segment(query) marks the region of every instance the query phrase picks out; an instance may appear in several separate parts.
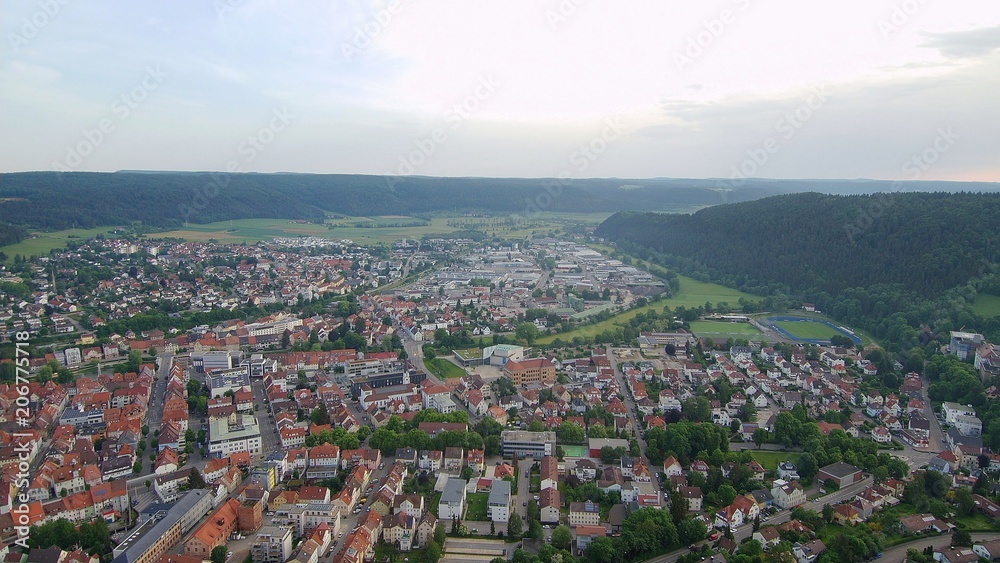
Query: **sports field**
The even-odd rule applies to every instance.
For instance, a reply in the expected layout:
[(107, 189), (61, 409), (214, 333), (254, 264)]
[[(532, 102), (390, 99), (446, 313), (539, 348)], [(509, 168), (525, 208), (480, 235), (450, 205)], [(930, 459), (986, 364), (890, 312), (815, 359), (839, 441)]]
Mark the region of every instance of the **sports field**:
[(424, 360), (424, 364), (431, 373), (441, 379), (450, 378), (462, 377), (466, 375), (465, 370), (448, 360), (443, 358), (435, 358), (428, 360)]
[(863, 341), (860, 337), (839, 328), (831, 322), (803, 317), (789, 317), (773, 317), (761, 320), (761, 322), (769, 325), (785, 336), (796, 341), (818, 344), (827, 343), (832, 336), (838, 335), (850, 338), (858, 345)]
[(559, 445), (563, 449), (564, 457), (573, 458), (580, 458), (589, 456), (589, 451), (586, 446), (572, 445)]
[(760, 339), (763, 335), (758, 329), (748, 323), (717, 321), (692, 321), (690, 325), (692, 333), (699, 337), (708, 337), (717, 340), (721, 339), (726, 340), (730, 338), (751, 340)]

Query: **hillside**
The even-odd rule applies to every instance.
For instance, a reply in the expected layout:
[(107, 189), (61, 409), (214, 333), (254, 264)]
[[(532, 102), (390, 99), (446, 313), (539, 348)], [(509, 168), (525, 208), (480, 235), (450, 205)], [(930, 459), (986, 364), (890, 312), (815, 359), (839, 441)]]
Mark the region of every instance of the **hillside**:
[[(51, 230), (120, 225), (136, 221), (155, 228), (174, 228), (185, 222), (202, 223), (248, 218), (321, 219), (327, 212), (352, 216), (417, 214), (474, 211), (498, 214), (530, 214), (538, 211), (575, 212), (642, 210), (685, 212), (719, 204), (748, 201), (772, 195), (810, 190), (831, 193), (865, 193), (892, 188), (890, 183), (878, 181), (788, 180), (749, 180), (739, 187), (731, 187), (723, 180), (649, 179), (592, 179), (559, 181), (546, 179), (393, 177), (350, 175), (159, 172), (74, 173), (32, 172), (0, 174), (0, 224)], [(905, 190), (998, 190), (997, 184), (977, 183), (920, 182), (906, 184)]]
[(874, 196), (836, 196), (808, 193), (770, 197), (750, 202), (711, 207), (690, 215), (620, 212), (599, 225), (596, 234), (616, 242), (630, 252), (690, 274), (758, 294), (788, 296), (787, 304), (794, 306), (796, 300), (814, 301), (829, 314), (894, 341), (912, 343), (925, 323), (940, 321), (936, 328), (967, 326), (991, 331), (989, 321), (976, 315), (972, 306), (978, 291), (996, 293), (999, 285), (993, 272), (1000, 254), (1000, 194), (904, 193)]
[(160, 172), (76, 173), (59, 175), (39, 172), (0, 175), (0, 222), (44, 229), (84, 228), (140, 221), (153, 227), (176, 227), (183, 222), (204, 223), (245, 218), (321, 219), (327, 213), (361, 216), (473, 211), (509, 214), (542, 211), (581, 212), (633, 209), (686, 211), (730, 201), (743, 201), (781, 192), (776, 187), (748, 187), (733, 193), (716, 191), (704, 181), (678, 182), (667, 180), (574, 180), (559, 186), (554, 180), (534, 179), (441, 178), (418, 177), (396, 178), (356, 175), (271, 174), (216, 174)]

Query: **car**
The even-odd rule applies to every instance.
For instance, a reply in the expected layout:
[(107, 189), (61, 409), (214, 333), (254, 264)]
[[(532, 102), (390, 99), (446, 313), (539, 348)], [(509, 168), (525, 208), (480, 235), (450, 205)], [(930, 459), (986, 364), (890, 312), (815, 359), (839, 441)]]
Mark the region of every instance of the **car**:
[(343, 538), (344, 533), (342, 530), (340, 533), (339, 531), (338, 538)]
[(526, 507), (527, 506), (527, 502), (526, 501), (522, 503), (522, 506)]
[(717, 540), (720, 536), (720, 532), (713, 532), (710, 536), (709, 534), (708, 540), (713, 541)]
[(233, 554), (233, 552), (232, 551), (228, 551), (227, 554), (227, 558), (231, 558)]
[(692, 551), (700, 551), (700, 546), (699, 546), (696, 544), (692, 544), (689, 546), (689, 550)]

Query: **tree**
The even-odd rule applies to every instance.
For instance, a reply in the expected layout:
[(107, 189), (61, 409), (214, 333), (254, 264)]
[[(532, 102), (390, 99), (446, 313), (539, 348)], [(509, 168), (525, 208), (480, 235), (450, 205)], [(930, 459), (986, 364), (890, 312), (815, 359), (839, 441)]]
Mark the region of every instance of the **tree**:
[(955, 529), (952, 535), (951, 544), (953, 546), (971, 547), (972, 541), (971, 535), (968, 530), (961, 528), (955, 528)]
[(834, 511), (832, 505), (829, 504), (825, 504), (822, 509), (823, 518), (827, 523), (831, 523), (833, 519), (834, 515)]
[(310, 415), (310, 420), (317, 425), (329, 425), (331, 422), (330, 417), (325, 402), (320, 401), (318, 407), (314, 409)]
[(192, 468), (189, 479), (188, 485), (189, 489), (201, 489), (205, 488), (206, 484), (203, 478), (197, 468)]
[(803, 481), (809, 482), (818, 474), (819, 466), (816, 457), (811, 453), (802, 453), (798, 459), (798, 473)]
[(588, 547), (585, 553), (586, 560), (591, 563), (614, 563), (622, 561), (620, 553), (615, 549), (615, 545), (612, 539), (607, 537), (597, 537)]
[(214, 548), (211, 552), (210, 559), (212, 563), (225, 563), (227, 556), (227, 548), (225, 545), (221, 545)]
[(719, 502), (722, 506), (727, 506), (733, 503), (737, 495), (737, 492), (733, 486), (727, 483), (718, 488), (717, 495)]
[(509, 516), (508, 527), (508, 535), (513, 538), (519, 538), (523, 532), (523, 520), (521, 516), (515, 512)]
[(568, 526), (562, 525), (558, 525), (552, 533), (551, 540), (553, 547), (560, 549), (570, 549), (572, 542), (572, 534)]
[(584, 443), (584, 429), (574, 422), (565, 421), (557, 429), (557, 436), (560, 443), (575, 444)]
[(435, 527), (434, 534), (434, 542), (443, 545), (445, 542), (447, 537), (446, 532), (444, 526), (439, 524)]
[(753, 434), (753, 440), (759, 450), (763, 444), (767, 442), (768, 436), (768, 431), (764, 428), (756, 428)]
[(525, 322), (518, 323), (515, 329), (515, 334), (516, 338), (526, 341), (529, 345), (533, 344), (538, 335), (538, 327), (532, 322), (525, 321)]
[(960, 487), (955, 492), (954, 502), (959, 516), (971, 516), (975, 513), (976, 505), (972, 493), (968, 487)]
[(529, 522), (528, 531), (525, 537), (532, 539), (542, 539), (544, 533), (543, 531), (543, 527), (539, 519), (535, 518), (529, 518)]

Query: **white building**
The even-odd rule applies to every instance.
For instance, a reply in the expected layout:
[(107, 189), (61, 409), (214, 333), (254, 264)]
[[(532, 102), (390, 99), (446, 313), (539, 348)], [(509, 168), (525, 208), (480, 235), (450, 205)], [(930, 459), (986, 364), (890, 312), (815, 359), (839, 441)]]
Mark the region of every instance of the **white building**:
[(951, 425), (955, 424), (956, 417), (961, 416), (967, 416), (976, 417), (976, 410), (970, 405), (963, 405), (951, 402), (944, 402), (941, 407), (941, 411), (945, 418), (945, 422)]
[(438, 514), (438, 518), (445, 521), (464, 518), (464, 513), (466, 501), (466, 493), (467, 482), (462, 479), (457, 479), (452, 477), (448, 479), (439, 501)]
[(262, 453), (262, 445), (259, 425), (255, 416), (248, 414), (234, 414), (226, 418), (210, 418), (209, 441), (209, 454), (218, 457), (226, 457), (239, 452), (247, 452), (253, 455)]
[(509, 518), (511, 499), (511, 483), (501, 479), (494, 479), (492, 485), (488, 499), (488, 517), (494, 522), (506, 523)]

